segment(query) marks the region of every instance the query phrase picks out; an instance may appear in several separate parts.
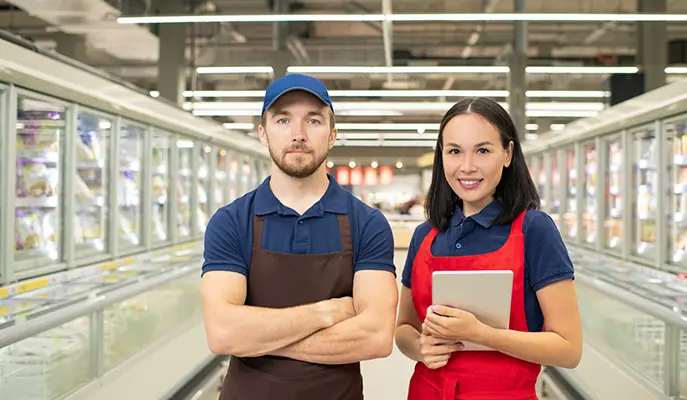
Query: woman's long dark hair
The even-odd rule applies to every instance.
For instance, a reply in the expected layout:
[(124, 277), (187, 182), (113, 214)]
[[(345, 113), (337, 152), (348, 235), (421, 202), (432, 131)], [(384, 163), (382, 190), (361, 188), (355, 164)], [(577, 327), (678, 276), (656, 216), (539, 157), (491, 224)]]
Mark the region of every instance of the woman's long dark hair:
[(524, 210), (540, 208), (540, 199), (535, 185), (528, 170), (514, 123), (507, 112), (496, 102), (489, 98), (465, 98), (456, 103), (444, 116), (441, 123), (436, 145), (431, 182), (425, 204), (425, 215), (429, 222), (435, 227), (441, 230), (445, 229), (458, 204), (462, 209), (462, 201), (452, 189), (446, 179), (443, 164), (443, 133), (446, 126), (454, 117), (466, 114), (475, 114), (484, 118), (500, 132), (501, 143), (504, 149), (508, 148), (509, 142), (513, 142), (512, 160), (509, 166), (503, 169), (502, 177), (495, 190), (495, 199), (499, 200), (502, 206), (502, 211), (492, 224), (508, 224), (513, 222)]

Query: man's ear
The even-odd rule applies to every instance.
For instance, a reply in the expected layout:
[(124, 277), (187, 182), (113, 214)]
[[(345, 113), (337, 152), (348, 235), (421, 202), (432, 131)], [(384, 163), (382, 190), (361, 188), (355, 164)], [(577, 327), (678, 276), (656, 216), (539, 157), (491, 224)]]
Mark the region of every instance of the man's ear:
[(258, 133), (259, 139), (264, 146), (268, 147), (270, 145), (269, 144), (265, 128), (264, 127), (262, 122), (258, 126)]
[(329, 140), (329, 149), (331, 150), (334, 146), (335, 145), (338, 134), (338, 132), (337, 128), (333, 128), (330, 135)]

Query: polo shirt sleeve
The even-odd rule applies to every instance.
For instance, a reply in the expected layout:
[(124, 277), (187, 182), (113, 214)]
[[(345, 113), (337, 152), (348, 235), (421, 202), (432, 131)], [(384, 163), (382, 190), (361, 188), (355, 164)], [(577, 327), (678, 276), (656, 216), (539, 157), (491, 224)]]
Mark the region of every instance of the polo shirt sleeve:
[(367, 219), (363, 228), (354, 270), (357, 272), (363, 270), (384, 270), (396, 274), (394, 262), (394, 244), (392, 231), (389, 223), (379, 210), (373, 210)]
[(525, 260), (530, 284), (535, 292), (548, 285), (564, 279), (574, 279), (574, 268), (559, 231), (554, 222), (548, 214), (537, 210), (529, 210), (526, 215), (523, 225), (525, 248)]
[(212, 216), (207, 226), (204, 239), (204, 262), (202, 268), (202, 275), (209, 271), (226, 271), (237, 272), (247, 277), (248, 271), (247, 264), (242, 253), (242, 243), (241, 238), (246, 236), (247, 232), (239, 232), (237, 220), (234, 215), (235, 209), (230, 206), (219, 210)]
[(418, 251), (425, 237), (431, 229), (431, 226), (427, 221), (417, 226), (412, 236), (409, 246), (405, 264), (402, 274), (401, 282), (406, 288), (411, 288), (412, 268)]

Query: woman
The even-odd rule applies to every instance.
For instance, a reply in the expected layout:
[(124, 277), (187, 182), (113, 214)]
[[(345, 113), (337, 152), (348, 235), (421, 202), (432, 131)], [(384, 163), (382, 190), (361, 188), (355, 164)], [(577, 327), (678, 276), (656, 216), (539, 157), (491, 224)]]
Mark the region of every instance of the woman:
[[(428, 221), (417, 227), (412, 238), (402, 279), (402, 290), (396, 336), (396, 344), (404, 354), (417, 362), (409, 387), (409, 400), (536, 400), (535, 385), (542, 365), (575, 368), (581, 359), (582, 340), (581, 325), (573, 281), (573, 267), (556, 226), (548, 215), (538, 210), (539, 198), (528, 171), (513, 122), (507, 112), (496, 102), (483, 98), (461, 100), (446, 113), (441, 124), (436, 147), (432, 179), (425, 205), (425, 210)], [(509, 329), (495, 329), (480, 322), (474, 315), (462, 310), (431, 304), (431, 278), (433, 270), (475, 270), (512, 269), (514, 278)], [(461, 351), (462, 341), (481, 344), (496, 351)]]

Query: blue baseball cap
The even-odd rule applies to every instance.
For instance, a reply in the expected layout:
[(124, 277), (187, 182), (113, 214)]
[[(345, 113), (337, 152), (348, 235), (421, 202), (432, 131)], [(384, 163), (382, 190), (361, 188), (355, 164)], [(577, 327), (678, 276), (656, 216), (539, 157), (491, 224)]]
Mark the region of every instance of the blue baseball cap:
[(310, 76), (299, 74), (288, 74), (283, 77), (271, 83), (266, 90), (261, 116), (264, 116), (265, 111), (271, 107), (282, 95), (295, 90), (299, 90), (308, 92), (320, 99), (324, 103), (334, 112), (332, 103), (326, 87), (320, 80)]

